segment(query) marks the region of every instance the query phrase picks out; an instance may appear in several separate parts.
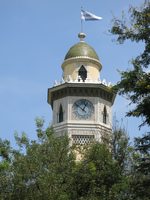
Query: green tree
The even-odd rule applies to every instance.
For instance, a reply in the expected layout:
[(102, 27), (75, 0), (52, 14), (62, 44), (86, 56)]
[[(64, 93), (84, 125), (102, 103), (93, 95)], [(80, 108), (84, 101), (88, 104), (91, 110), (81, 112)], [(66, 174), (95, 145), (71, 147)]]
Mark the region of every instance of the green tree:
[[(137, 163), (137, 157), (138, 157), (134, 147), (131, 144), (130, 139), (128, 135), (127, 130), (123, 125), (123, 119), (121, 125), (119, 125), (119, 123), (114, 115), (113, 120), (112, 133), (110, 142), (111, 146), (111, 150), (113, 157), (113, 158), (118, 165), (120, 170), (120, 175), (122, 178), (122, 186), (120, 190), (120, 199), (135, 199), (136, 193), (135, 186), (140, 176), (139, 174), (136, 173), (135, 168), (135, 163)], [(137, 176), (137, 174), (138, 175), (138, 179)]]
[(148, 169), (148, 165), (144, 165), (143, 160), (144, 162), (147, 157), (147, 161), (149, 157), (145, 155), (144, 158), (142, 151), (141, 153), (137, 151), (136, 147), (132, 146), (131, 145), (130, 139), (127, 133), (127, 131), (123, 125), (119, 126), (119, 122), (116, 120), (116, 116), (114, 116), (113, 121), (113, 125), (111, 143), (110, 141), (111, 146), (111, 150), (113, 155), (113, 159), (115, 160), (118, 165), (120, 170), (120, 174), (122, 179), (121, 184), (122, 182), (122, 188), (120, 189), (121, 195), (120, 194), (120, 199), (132, 199), (145, 200), (149, 199), (149, 183), (148, 179), (149, 180), (148, 176), (145, 175), (148, 174), (146, 175), (150, 174), (148, 173), (144, 174), (141, 169), (145, 170), (144, 169), (143, 166)]
[(138, 162), (136, 163), (134, 168), (137, 173), (141, 175), (139, 180), (137, 180), (136, 188), (137, 192), (137, 196), (141, 198), (142, 199), (149, 199), (150, 189), (150, 134), (146, 134), (141, 138), (136, 138), (135, 140), (135, 144), (136, 150), (140, 152), (141, 154), (138, 158)]
[(117, 200), (118, 199), (130, 199), (131, 197), (135, 197), (136, 193), (134, 189), (135, 188), (134, 184), (136, 181), (136, 173), (134, 173), (134, 164), (136, 161), (136, 154), (134, 149), (131, 145), (125, 128), (120, 125), (114, 116), (113, 130), (110, 138), (109, 135), (102, 135), (102, 143), (95, 142), (89, 149), (89, 146), (82, 146), (80, 154), (82, 154), (83, 160), (79, 162), (75, 171), (73, 180), (75, 181), (73, 185), (75, 189), (71, 190), (77, 192), (73, 195), (76, 195), (74, 199), (101, 199), (106, 200), (113, 199)]
[[(146, 71), (150, 64), (150, 4), (149, 0), (147, 0), (139, 6), (134, 7), (130, 5), (129, 12), (129, 19), (126, 18), (124, 12), (122, 12), (122, 19), (120, 20), (114, 16), (113, 21), (113, 26), (110, 32), (115, 35), (118, 35), (117, 40), (120, 44), (124, 43), (126, 40), (130, 40), (133, 42), (142, 42), (145, 46), (144, 51), (134, 59), (133, 58), (131, 62), (133, 67), (131, 70), (127, 70), (120, 73), (121, 79), (116, 85), (112, 87), (112, 91), (116, 92), (120, 95), (125, 95), (130, 101), (130, 105), (135, 103), (135, 108), (127, 112), (127, 116), (142, 117), (142, 124), (139, 125), (139, 127), (146, 125), (150, 126), (150, 72)], [(132, 174), (132, 177), (134, 177), (133, 184), (133, 191), (135, 199), (149, 199), (150, 189), (150, 154), (150, 133), (146, 133), (142, 138), (137, 138), (135, 141), (136, 152), (133, 157), (133, 162), (131, 170)]]
[(83, 154), (84, 154), (82, 159), (79, 163), (78, 161), (75, 171), (73, 175), (73, 186), (71, 192), (72, 192), (71, 196), (74, 197), (71, 199), (99, 200), (97, 199), (108, 200), (110, 199), (113, 200), (119, 199), (120, 195), (120, 189), (123, 184), (122, 183), (122, 178), (120, 174), (120, 169), (117, 162), (113, 159), (113, 156), (108, 147), (104, 144), (97, 142), (96, 142), (91, 146), (83, 146), (84, 150), (82, 149)]
[[(36, 119), (37, 125), (37, 131), (38, 141), (30, 141), (24, 132), (20, 138), (16, 132), (15, 137), (20, 150), (15, 150), (9, 147), (6, 142), (1, 140), (1, 147), (0, 152), (2, 156), (2, 161), (0, 164), (0, 200), (6, 200), (4, 199), (14, 200), (27, 199), (25, 200), (43, 199), (47, 200), (48, 199), (69, 199), (68, 188), (70, 185), (70, 180), (72, 169), (75, 165), (75, 157), (72, 152), (72, 149), (69, 145), (69, 140), (67, 136), (62, 137), (61, 139), (54, 136), (52, 127), (49, 127), (45, 130), (43, 130), (43, 120)], [(10, 162), (6, 163), (7, 158)]]
[(11, 152), (10, 142), (7, 140), (2, 141), (0, 138), (0, 159), (1, 157), (0, 164), (0, 199), (7, 199), (9, 194), (11, 182), (11, 160), (10, 156)]
[[(130, 146), (128, 137), (127, 137), (125, 129), (115, 126), (111, 141), (107, 138), (104, 143), (94, 142), (90, 145), (70, 146), (70, 141), (67, 136), (57, 137), (56, 136), (51, 126), (44, 130), (43, 127), (44, 120), (36, 119), (37, 127), (37, 140), (30, 141), (26, 134), (23, 131), (20, 138), (16, 132), (15, 134), (15, 138), (19, 148), (15, 150), (11, 147), (9, 141), (5, 140), (4, 141), (0, 140), (0, 153), (1, 157), (0, 168), (0, 200), (41, 200), (39, 199), (50, 200), (96, 200), (100, 199), (105, 200), (115, 200), (119, 199), (126, 200), (137, 197), (136, 184), (140, 179), (140, 184), (146, 179), (141, 172), (134, 167), (137, 162), (138, 164), (142, 156), (138, 156)], [(76, 154), (78, 150), (83, 159), (76, 161)]]
[(110, 32), (115, 35), (118, 35), (117, 41), (121, 44), (127, 40), (131, 40), (133, 42), (142, 42), (145, 46), (144, 51), (134, 59), (132, 61), (133, 69), (121, 72), (120, 71), (121, 79), (112, 89), (113, 91), (118, 92), (119, 95), (126, 95), (129, 100), (130, 100), (130, 104), (135, 104), (135, 108), (127, 113), (127, 116), (134, 116), (138, 117), (141, 116), (143, 120), (142, 124), (140, 126), (147, 124), (149, 127), (150, 123), (150, 73), (144, 70), (149, 67), (150, 61), (150, 5), (149, 1), (146, 1), (138, 7), (133, 7), (131, 6), (129, 10), (130, 18), (126, 19), (123, 11), (121, 21), (114, 16), (113, 21), (113, 26)]
[[(0, 140), (0, 153), (2, 160), (0, 164), (0, 200), (25, 200), (43, 199), (58, 200), (76, 200), (85, 199), (89, 200), (100, 199), (105, 200), (128, 199), (128, 195), (126, 191), (128, 191), (127, 177), (122, 172), (121, 166), (110, 150), (110, 146), (106, 142), (107, 140), (103, 143), (94, 142), (92, 145), (70, 146), (70, 141), (68, 137), (64, 136), (60, 138), (56, 137), (51, 126), (44, 130), (43, 127), (44, 120), (36, 119), (37, 127), (37, 133), (38, 139), (31, 141), (23, 131), (20, 138), (16, 132), (15, 137), (19, 149), (15, 150), (11, 147), (9, 142)], [(75, 153), (79, 150), (82, 155), (82, 159), (80, 161), (76, 161)], [(120, 135), (119, 139), (121, 139)]]
[[(125, 171), (126, 169), (127, 171), (130, 160), (130, 155), (133, 151), (133, 147), (131, 146), (130, 139), (128, 135), (127, 131), (123, 125), (119, 126), (119, 122), (117, 121), (116, 116), (113, 117), (113, 121), (112, 132), (111, 139), (110, 144), (111, 142), (111, 148), (114, 158), (118, 163), (119, 166), (121, 170), (121, 173), (125, 173)], [(123, 123), (123, 120), (122, 121)]]

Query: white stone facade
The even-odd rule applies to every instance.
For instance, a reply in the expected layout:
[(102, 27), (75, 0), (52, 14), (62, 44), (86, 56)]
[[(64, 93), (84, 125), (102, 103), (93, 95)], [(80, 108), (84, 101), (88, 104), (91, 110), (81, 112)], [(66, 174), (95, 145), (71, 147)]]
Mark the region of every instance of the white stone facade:
[[(100, 141), (101, 135), (105, 133), (103, 132), (109, 132), (110, 134), (111, 128), (111, 103), (101, 98), (97, 97), (85, 97), (79, 96), (77, 97), (73, 96), (68, 96), (57, 100), (53, 102), (53, 123), (54, 129), (58, 137), (59, 136), (60, 136), (66, 133), (67, 133), (70, 138), (73, 135), (94, 135), (95, 140), (96, 140)], [(85, 99), (89, 101), (93, 104), (94, 108), (94, 113), (92, 117), (90, 119), (86, 120), (80, 120), (75, 117), (72, 112), (72, 107), (75, 102), (81, 99)], [(59, 109), (60, 105), (62, 105), (64, 114), (64, 118), (63, 122), (59, 123), (58, 121), (58, 117)], [(103, 121), (103, 116), (104, 106), (106, 106), (107, 116), (107, 118), (106, 125)]]

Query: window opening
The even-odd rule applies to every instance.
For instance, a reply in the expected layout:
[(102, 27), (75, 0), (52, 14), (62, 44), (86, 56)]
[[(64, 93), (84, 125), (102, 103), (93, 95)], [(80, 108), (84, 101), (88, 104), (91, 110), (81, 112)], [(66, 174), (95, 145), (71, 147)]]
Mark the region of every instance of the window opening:
[(87, 71), (83, 65), (82, 65), (79, 71), (78, 75), (81, 77), (83, 81), (85, 81), (87, 77)]
[(63, 120), (63, 112), (62, 105), (60, 105), (59, 112), (59, 122), (62, 122)]
[(105, 123), (106, 125), (107, 119), (107, 115), (106, 106), (104, 106), (103, 115), (103, 123)]
[(94, 135), (72, 135), (72, 138), (73, 144), (83, 145), (86, 144), (92, 144), (94, 140)]

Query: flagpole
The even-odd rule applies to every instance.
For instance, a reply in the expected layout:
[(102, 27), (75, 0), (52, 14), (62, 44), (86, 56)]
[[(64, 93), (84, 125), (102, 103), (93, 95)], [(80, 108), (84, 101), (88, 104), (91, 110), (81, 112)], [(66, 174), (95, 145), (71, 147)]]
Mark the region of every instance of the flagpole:
[[(83, 24), (82, 15), (81, 17), (81, 34), (83, 30)], [(82, 8), (81, 6), (81, 10), (82, 12)]]
[(86, 36), (83, 32), (83, 15), (82, 6), (81, 8), (81, 33), (78, 34), (79, 39), (80, 37), (80, 42), (84, 42), (84, 40), (83, 40), (85, 37)]

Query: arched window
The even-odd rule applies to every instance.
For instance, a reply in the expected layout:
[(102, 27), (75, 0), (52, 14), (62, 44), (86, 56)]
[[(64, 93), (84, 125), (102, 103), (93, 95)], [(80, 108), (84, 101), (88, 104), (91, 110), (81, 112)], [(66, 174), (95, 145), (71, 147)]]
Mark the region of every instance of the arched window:
[(58, 117), (58, 121), (59, 123), (63, 121), (63, 112), (62, 105), (60, 105)]
[(106, 106), (104, 106), (103, 115), (103, 123), (105, 123), (106, 125), (107, 121), (107, 115)]
[(82, 79), (84, 82), (87, 77), (87, 71), (83, 65), (82, 65), (78, 73), (78, 74)]

